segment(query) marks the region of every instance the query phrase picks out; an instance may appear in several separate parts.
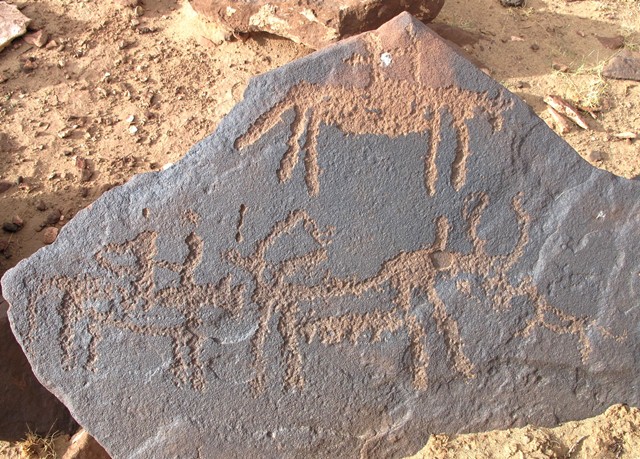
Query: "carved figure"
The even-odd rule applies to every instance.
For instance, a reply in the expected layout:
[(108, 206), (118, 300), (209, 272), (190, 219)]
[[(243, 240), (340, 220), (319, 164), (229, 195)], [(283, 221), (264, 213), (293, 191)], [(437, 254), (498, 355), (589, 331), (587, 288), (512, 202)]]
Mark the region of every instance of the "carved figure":
[[(457, 136), (457, 146), (450, 179), (455, 190), (459, 191), (466, 181), (467, 161), (472, 152), (470, 148), (470, 136), (467, 121), (484, 116), (496, 131), (501, 130), (503, 113), (510, 108), (511, 102), (501, 96), (465, 90), (455, 87), (433, 88), (421, 81), (416, 62), (413, 63), (413, 79), (397, 79), (388, 74), (395, 58), (421, 55), (413, 50), (394, 50), (394, 56), (384, 52), (380, 45), (370, 42), (365, 56), (356, 56), (344, 65), (353, 67), (345, 73), (357, 81), (364, 74), (369, 82), (359, 87), (348, 81), (328, 82), (318, 84), (303, 82), (293, 86), (282, 99), (257, 119), (244, 134), (235, 140), (235, 147), (241, 151), (256, 142), (267, 132), (281, 122), (283, 115), (291, 109), (295, 112), (286, 149), (276, 175), (282, 183), (289, 180), (304, 150), (305, 181), (310, 197), (319, 194), (321, 172), (318, 161), (318, 135), (322, 124), (336, 126), (346, 134), (376, 134), (394, 138), (412, 133), (430, 133), (430, 144), (425, 149), (424, 184), (429, 197), (435, 194), (438, 177), (436, 158), (443, 130), (451, 124)], [(375, 56), (381, 56), (378, 63)]]

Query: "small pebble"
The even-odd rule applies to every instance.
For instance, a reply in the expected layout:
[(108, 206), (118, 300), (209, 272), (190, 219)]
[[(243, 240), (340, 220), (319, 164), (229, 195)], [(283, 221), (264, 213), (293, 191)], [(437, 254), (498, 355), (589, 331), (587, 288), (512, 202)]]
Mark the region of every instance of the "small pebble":
[(55, 227), (47, 227), (42, 233), (42, 239), (43, 243), (48, 244), (49, 244), (53, 243), (56, 239), (58, 235), (59, 230)]
[(44, 211), (48, 208), (46, 204), (43, 200), (38, 200), (38, 202), (36, 204), (36, 209), (39, 211)]
[(54, 225), (58, 223), (60, 221), (61, 217), (62, 216), (60, 211), (56, 209), (55, 209), (47, 215), (46, 219), (46, 223), (50, 225)]
[(12, 222), (13, 223), (19, 227), (22, 227), (24, 224), (24, 220), (19, 216), (17, 215), (13, 217)]
[(525, 1), (526, 0), (500, 0), (500, 2), (502, 6), (509, 7), (520, 7), (524, 5)]
[(20, 227), (14, 223), (10, 222), (5, 222), (2, 227), (4, 231), (12, 233), (19, 231)]
[(80, 172), (80, 178), (79, 176), (80, 182), (87, 182), (92, 178), (93, 174), (93, 173), (91, 170), (87, 169), (82, 169)]
[(48, 33), (44, 30), (39, 30), (39, 31), (28, 34), (23, 37), (25, 41), (29, 44), (36, 46), (40, 48), (44, 47), (47, 44), (49, 37)]
[(604, 159), (604, 153), (598, 150), (592, 150), (589, 154), (589, 159), (595, 162), (602, 162)]
[(557, 62), (553, 62), (552, 67), (555, 70), (565, 73), (569, 71), (569, 67), (563, 64)]
[(75, 160), (75, 164), (78, 169), (86, 169), (88, 168), (88, 164), (87, 159), (81, 156), (77, 156)]

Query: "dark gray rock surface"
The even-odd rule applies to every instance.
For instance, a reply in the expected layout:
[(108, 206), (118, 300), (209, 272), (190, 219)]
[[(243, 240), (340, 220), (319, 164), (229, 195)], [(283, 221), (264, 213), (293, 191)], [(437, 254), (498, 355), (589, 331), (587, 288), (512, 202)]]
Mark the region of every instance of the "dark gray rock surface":
[(7, 273), (3, 281), (13, 327), (39, 379), (65, 402), (78, 421), (116, 458), (279, 457), (400, 457), (417, 451), (432, 433), (451, 433), (511, 427), (531, 423), (549, 425), (602, 413), (612, 403), (639, 404), (640, 184), (591, 167), (513, 95), (454, 52), (425, 26), (404, 13), (375, 32), (356, 37), (252, 80), (242, 101), (212, 134), (169, 170), (140, 176), (106, 194), (65, 226), (56, 241)]
[(235, 33), (266, 32), (284, 37), (314, 49), (319, 49), (335, 42), (342, 38), (377, 28), (400, 13), (406, 11), (427, 23), (437, 16), (444, 4), (445, 0), (343, 0), (339, 1), (319, 0), (189, 0), (192, 7), (202, 16)]

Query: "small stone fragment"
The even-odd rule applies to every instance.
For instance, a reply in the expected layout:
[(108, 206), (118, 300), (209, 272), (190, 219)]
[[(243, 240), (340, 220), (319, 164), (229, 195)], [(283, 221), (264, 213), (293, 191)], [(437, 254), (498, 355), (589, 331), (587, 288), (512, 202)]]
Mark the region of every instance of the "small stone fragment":
[(81, 170), (83, 169), (87, 169), (88, 167), (88, 163), (87, 159), (81, 156), (77, 156), (75, 160), (75, 164), (77, 168)]
[(520, 7), (524, 5), (525, 0), (500, 0), (501, 5), (505, 7)]
[(12, 222), (5, 222), (2, 227), (5, 232), (15, 233), (16, 232), (20, 230), (20, 226)]
[(568, 118), (576, 124), (583, 129), (588, 130), (589, 128), (585, 120), (579, 113), (576, 108), (565, 100), (560, 97), (556, 95), (550, 95), (543, 98), (544, 102), (555, 110)]
[(46, 227), (42, 232), (42, 239), (43, 243), (48, 244), (49, 244), (53, 243), (56, 239), (58, 235), (59, 229), (55, 227)]
[(547, 110), (556, 128), (560, 134), (565, 134), (571, 131), (571, 125), (569, 121), (562, 115), (556, 111), (553, 107), (549, 106)]
[(80, 172), (80, 178), (79, 176), (80, 182), (85, 182), (89, 181), (92, 177), (93, 176), (93, 172), (91, 170), (87, 169), (82, 169)]
[(13, 185), (12, 183), (4, 180), (0, 181), (0, 193), (3, 193), (10, 189)]
[(143, 26), (137, 28), (137, 32), (140, 34), (148, 34), (155, 33), (159, 30), (158, 29), (154, 27)]
[(13, 217), (12, 222), (13, 223), (19, 227), (22, 227), (24, 224), (24, 220), (19, 216), (17, 215)]
[(634, 132), (626, 131), (627, 132), (623, 132), (614, 134), (614, 137), (619, 139), (628, 140), (634, 140), (638, 138), (638, 134)]
[(37, 201), (36, 205), (36, 209), (39, 211), (44, 211), (48, 208), (45, 202), (41, 199)]
[(110, 459), (110, 457), (101, 445), (83, 429), (81, 429), (70, 439), (70, 444), (67, 450), (64, 454), (61, 459)]
[(557, 62), (553, 62), (552, 67), (555, 70), (565, 73), (569, 71), (569, 67), (568, 66)]
[(595, 162), (600, 162), (604, 161), (605, 157), (604, 153), (602, 151), (598, 150), (592, 150), (589, 154), (589, 159)]
[(26, 42), (39, 48), (44, 47), (47, 43), (49, 38), (49, 34), (43, 29), (36, 32), (31, 33), (24, 36), (23, 38)]
[(31, 22), (31, 19), (22, 14), (16, 6), (8, 4), (4, 1), (0, 1), (0, 50), (4, 49), (12, 40), (26, 33), (28, 24)]
[(50, 225), (54, 225), (58, 223), (59, 223), (60, 220), (62, 216), (62, 215), (60, 211), (61, 210), (55, 209), (48, 214), (46, 218), (46, 223)]
[(34, 71), (37, 67), (37, 64), (33, 58), (29, 58), (22, 61), (21, 66), (21, 70), (25, 73), (30, 73)]
[(627, 50), (622, 50), (619, 54), (615, 56), (607, 63), (602, 72), (605, 77), (617, 79), (640, 81), (640, 52), (635, 52)]
[(609, 49), (614, 50), (619, 49), (624, 47), (625, 41), (624, 37), (620, 35), (612, 37), (606, 37), (596, 36), (599, 42), (605, 47)]

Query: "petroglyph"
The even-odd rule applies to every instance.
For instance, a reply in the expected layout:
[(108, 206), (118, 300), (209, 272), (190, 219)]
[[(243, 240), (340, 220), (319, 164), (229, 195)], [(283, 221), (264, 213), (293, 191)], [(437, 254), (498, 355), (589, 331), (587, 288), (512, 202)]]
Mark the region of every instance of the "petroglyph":
[[(119, 244), (109, 244), (95, 254), (94, 258), (101, 271), (100, 275), (83, 275), (76, 277), (56, 276), (44, 282), (42, 288), (46, 291), (57, 292), (57, 312), (61, 321), (59, 340), (63, 365), (67, 370), (78, 366), (95, 372), (98, 359), (97, 346), (108, 327), (141, 335), (164, 337), (169, 339), (173, 356), (171, 369), (176, 385), (188, 384), (195, 389), (202, 389), (205, 384), (201, 354), (206, 337), (197, 331), (204, 324), (200, 313), (206, 308), (219, 308), (233, 315), (239, 313), (243, 307), (244, 285), (232, 285), (230, 276), (224, 277), (216, 284), (197, 284), (194, 273), (202, 260), (204, 242), (194, 231), (183, 240), (187, 247), (187, 254), (182, 264), (157, 260), (157, 232), (141, 232), (135, 239)], [(153, 323), (152, 312), (165, 308), (177, 313), (176, 324)], [(175, 285), (158, 287), (155, 276), (159, 267), (178, 275)], [(32, 298), (31, 321), (35, 321), (40, 297)], [(198, 216), (192, 212), (187, 212), (186, 219), (195, 224)], [(86, 355), (82, 348), (87, 344), (81, 341), (82, 335), (88, 335), (89, 339)], [(35, 337), (29, 336), (25, 344), (30, 347)]]
[[(292, 109), (294, 113), (286, 148), (276, 174), (281, 182), (289, 180), (304, 151), (305, 180), (309, 195), (315, 196), (319, 193), (321, 171), (318, 160), (318, 138), (322, 124), (335, 126), (348, 135), (382, 135), (393, 138), (413, 133), (428, 134), (430, 141), (425, 147), (424, 186), (429, 197), (435, 194), (438, 177), (436, 159), (444, 130), (453, 128), (456, 138), (456, 152), (451, 168), (450, 182), (456, 191), (460, 191), (467, 180), (467, 162), (471, 154), (469, 122), (484, 117), (491, 125), (495, 133), (503, 129), (503, 117), (513, 103), (499, 94), (492, 95), (462, 89), (454, 86), (433, 88), (421, 81), (418, 64), (412, 62), (412, 78), (398, 80), (389, 75), (393, 64), (384, 65), (375, 57), (381, 55), (382, 48), (373, 40), (369, 40), (367, 56), (355, 56), (343, 65), (353, 67), (352, 72), (365, 74), (369, 82), (363, 86), (330, 82), (318, 84), (303, 82), (293, 86), (282, 99), (255, 120), (246, 132), (235, 140), (235, 147), (241, 151), (253, 144), (283, 120), (284, 115)], [(394, 50), (395, 57), (416, 56), (415, 49)]]
[[(300, 390), (306, 385), (301, 341), (327, 346), (379, 341), (390, 334), (405, 333), (411, 361), (410, 368), (416, 390), (427, 390), (430, 353), (427, 347), (429, 324), (415, 314), (415, 296), (420, 293), (425, 296), (432, 310), (430, 319), (445, 345), (453, 372), (467, 379), (475, 377), (475, 365), (464, 352), (464, 336), (436, 287), (440, 281), (454, 280), (460, 292), (483, 303), (489, 301), (496, 312), (507, 312), (515, 298), (526, 299), (530, 312), (526, 325), (514, 335), (524, 339), (537, 328), (544, 328), (556, 334), (574, 336), (583, 361), (587, 360), (591, 351), (588, 333), (592, 327), (606, 337), (618, 339), (588, 318), (573, 316), (548, 303), (528, 276), (514, 281), (509, 276), (528, 243), (530, 218), (523, 208), (521, 194), (512, 199), (512, 209), (518, 223), (518, 239), (507, 254), (489, 255), (486, 240), (479, 237), (478, 228), (490, 199), (482, 192), (467, 195), (461, 212), (473, 247), (468, 253), (452, 251), (448, 247), (450, 223), (445, 215), (435, 218), (433, 241), (417, 251), (400, 253), (382, 264), (376, 275), (363, 279), (332, 276), (328, 253), (334, 228), (323, 228), (303, 209), (294, 210), (284, 219), (275, 223), (266, 237), (256, 242), (252, 253), (243, 257), (235, 248), (222, 254), (225, 261), (249, 274), (253, 281), (253, 289), (227, 275), (214, 284), (196, 282), (195, 273), (202, 260), (204, 245), (195, 229), (183, 240), (188, 252), (181, 263), (158, 260), (157, 234), (147, 230), (128, 242), (106, 245), (93, 257), (102, 275), (84, 274), (75, 278), (56, 276), (44, 282), (43, 291), (54, 291), (57, 301), (56, 311), (61, 321), (59, 341), (63, 366), (67, 369), (81, 367), (90, 371), (97, 371), (98, 345), (107, 327), (140, 335), (168, 338), (172, 352), (171, 372), (177, 386), (188, 385), (197, 390), (205, 388), (207, 378), (201, 355), (208, 338), (202, 312), (208, 308), (219, 308), (234, 317), (253, 308), (258, 314), (258, 322), (250, 343), (255, 375), (250, 384), (255, 395), (265, 391), (267, 367), (264, 348), (275, 328), (283, 343), (281, 354), (285, 367), (284, 388)], [(314, 247), (303, 254), (275, 262), (269, 261), (268, 252), (281, 237), (301, 230), (312, 239)], [(387, 304), (361, 312), (334, 313), (332, 306), (339, 298), (354, 302), (368, 294), (386, 295)], [(158, 269), (168, 270), (178, 278), (176, 282), (162, 287), (155, 281)], [(163, 324), (153, 312), (171, 309), (179, 319)], [(184, 216), (190, 224), (197, 226), (199, 217), (189, 210)], [(31, 307), (32, 321), (36, 320), (40, 298), (34, 298)], [(314, 273), (320, 273), (321, 280), (312, 281)], [(467, 278), (477, 279), (472, 287)]]

